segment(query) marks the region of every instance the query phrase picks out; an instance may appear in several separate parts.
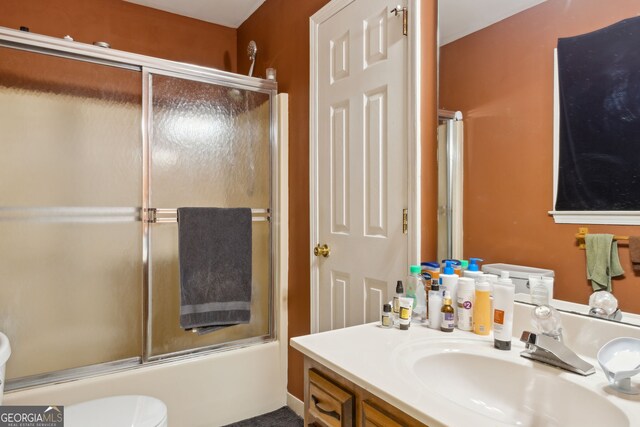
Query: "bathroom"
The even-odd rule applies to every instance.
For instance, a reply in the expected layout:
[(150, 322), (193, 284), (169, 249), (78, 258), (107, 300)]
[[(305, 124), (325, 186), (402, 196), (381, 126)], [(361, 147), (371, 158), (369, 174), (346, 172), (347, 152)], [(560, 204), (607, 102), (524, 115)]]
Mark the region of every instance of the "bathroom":
[[(119, 0), (41, 2), (3, 1), (0, 26), (10, 28), (28, 27), (32, 33), (61, 38), (68, 34), (80, 42), (108, 41), (114, 49), (247, 75), (251, 62), (246, 52), (249, 41), (255, 40), (258, 48), (253, 75), (264, 78), (267, 67), (277, 70), (278, 93), (288, 93), (288, 209), (288, 237), (284, 237), (289, 255), (284, 260), (286, 291), (278, 297), (278, 339), (262, 345), (75, 381), (5, 393), (5, 404), (68, 404), (116, 394), (150, 394), (168, 403), (170, 425), (221, 425), (247, 418), (288, 405), (301, 414), (304, 395), (304, 361), (301, 353), (287, 345), (287, 339), (315, 332), (313, 321), (310, 251), (319, 242), (311, 240), (310, 173), (310, 83), (309, 19), (329, 2), (325, 0), (286, 1), (266, 0), (243, 21), (221, 26)], [(420, 68), (422, 191), (419, 245), (422, 260), (436, 259), (436, 201), (423, 195), (437, 193), (435, 141), (438, 108), (463, 111), (466, 125), (465, 200), (464, 235), (465, 255), (478, 255), (490, 262), (504, 262), (554, 269), (558, 299), (584, 303), (588, 298), (590, 288), (584, 275), (584, 254), (576, 246), (577, 225), (556, 224), (547, 213), (552, 207), (552, 145), (540, 143), (551, 140), (553, 91), (552, 76), (543, 71), (554, 65), (551, 50), (557, 37), (584, 33), (638, 14), (631, 1), (616, 0), (616, 7), (606, 7), (592, 0), (578, 2), (549, 0), (488, 29), (506, 33), (483, 42), (483, 30), (461, 42), (440, 47), (440, 102), (436, 102), (437, 84), (436, 2), (423, 2), (418, 21), (421, 27)], [(524, 93), (512, 89), (523, 79), (510, 68), (521, 60), (502, 55), (496, 40), (515, 40), (511, 32), (527, 30), (526, 22), (547, 33), (547, 41), (529, 69), (531, 83)], [(614, 279), (620, 290), (619, 299), (622, 311), (640, 313), (635, 285), (640, 279), (629, 272), (623, 279)], [(491, 71), (477, 79), (466, 74), (480, 67), (475, 63), (457, 64), (452, 58), (486, 61), (513, 74)], [(506, 93), (486, 93), (487, 99), (462, 98), (478, 84), (505, 88)], [(589, 231), (624, 235), (635, 234), (630, 226), (594, 225)], [(240, 384), (242, 394), (219, 393), (221, 383)], [(626, 271), (631, 271), (627, 246), (620, 245), (620, 258)], [(508, 147), (514, 134), (520, 142), (517, 151)], [(562, 16), (565, 9), (587, 21)], [(487, 53), (481, 58), (470, 55), (468, 50)], [(518, 194), (526, 194), (528, 202), (525, 206)], [(517, 82), (504, 83), (510, 74)], [(555, 29), (567, 25), (562, 33)], [(504, 131), (491, 132), (495, 126)], [(204, 371), (211, 380), (203, 380)]]

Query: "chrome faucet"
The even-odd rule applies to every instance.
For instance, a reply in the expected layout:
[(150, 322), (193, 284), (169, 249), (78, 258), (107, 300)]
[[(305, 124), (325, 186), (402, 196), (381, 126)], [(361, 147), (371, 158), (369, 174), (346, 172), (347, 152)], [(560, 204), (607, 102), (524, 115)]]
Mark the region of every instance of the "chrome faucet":
[(520, 340), (525, 343), (526, 349), (520, 353), (521, 356), (529, 359), (538, 361), (585, 376), (595, 373), (594, 366), (583, 360), (574, 352), (567, 347), (562, 341), (562, 329), (560, 326), (560, 318), (558, 312), (553, 308), (547, 305), (542, 305), (534, 308), (532, 312), (532, 317), (538, 328), (544, 332), (540, 333), (535, 333), (528, 331), (523, 331)]
[(595, 373), (594, 366), (583, 360), (574, 352), (561, 342), (547, 335), (534, 333), (527, 331), (523, 331), (520, 340), (526, 344), (526, 350), (520, 353), (521, 356), (529, 359), (538, 361), (585, 376)]

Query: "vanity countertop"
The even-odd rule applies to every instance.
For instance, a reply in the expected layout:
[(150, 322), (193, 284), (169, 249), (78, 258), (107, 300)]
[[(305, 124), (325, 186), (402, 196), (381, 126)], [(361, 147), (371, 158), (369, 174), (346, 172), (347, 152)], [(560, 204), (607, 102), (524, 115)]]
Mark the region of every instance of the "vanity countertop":
[[(417, 360), (402, 352), (409, 352), (419, 344), (424, 348), (439, 340), (465, 342), (481, 355), (496, 358), (530, 368), (553, 381), (558, 378), (583, 386), (591, 393), (595, 393), (619, 408), (629, 420), (629, 425), (640, 423), (640, 396), (624, 395), (609, 389), (607, 380), (596, 360), (584, 358), (596, 367), (596, 373), (586, 377), (571, 373), (520, 357), (519, 353), (524, 350), (524, 346), (517, 338), (512, 339), (512, 351), (501, 351), (493, 348), (493, 338), (456, 330), (450, 334), (430, 329), (421, 324), (412, 324), (409, 330), (403, 331), (396, 328), (381, 328), (377, 322), (358, 326), (293, 338), (291, 342), (292, 347), (352, 382), (376, 395), (416, 419), (430, 426), (446, 425), (453, 426), (471, 425), (482, 426), (512, 425), (482, 415), (459, 404), (455, 396), (437, 395), (418, 381), (412, 373), (410, 365)], [(525, 420), (522, 425), (538, 425)], [(468, 378), (473, 382), (476, 378)]]

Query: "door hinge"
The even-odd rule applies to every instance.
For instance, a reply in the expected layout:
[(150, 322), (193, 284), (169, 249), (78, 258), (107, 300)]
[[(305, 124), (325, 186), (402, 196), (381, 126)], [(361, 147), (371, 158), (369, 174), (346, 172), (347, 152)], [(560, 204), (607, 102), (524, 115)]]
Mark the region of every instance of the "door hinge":
[(402, 225), (403, 234), (407, 234), (408, 232), (408, 209), (403, 209), (402, 212), (402, 221), (403, 227)]
[(407, 7), (403, 7), (400, 4), (390, 11), (396, 16), (400, 13), (402, 13), (402, 21), (403, 35), (407, 36), (408, 34), (408, 12)]

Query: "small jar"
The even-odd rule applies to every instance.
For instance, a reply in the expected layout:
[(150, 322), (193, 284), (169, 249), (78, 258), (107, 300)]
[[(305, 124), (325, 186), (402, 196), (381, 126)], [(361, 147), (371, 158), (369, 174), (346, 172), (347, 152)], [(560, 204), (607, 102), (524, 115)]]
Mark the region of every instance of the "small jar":
[(389, 304), (384, 304), (382, 313), (381, 318), (381, 326), (385, 328), (389, 328), (393, 327), (394, 323), (393, 321), (391, 305)]

